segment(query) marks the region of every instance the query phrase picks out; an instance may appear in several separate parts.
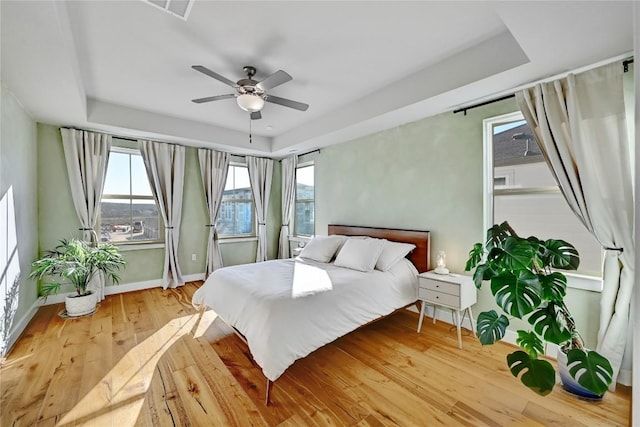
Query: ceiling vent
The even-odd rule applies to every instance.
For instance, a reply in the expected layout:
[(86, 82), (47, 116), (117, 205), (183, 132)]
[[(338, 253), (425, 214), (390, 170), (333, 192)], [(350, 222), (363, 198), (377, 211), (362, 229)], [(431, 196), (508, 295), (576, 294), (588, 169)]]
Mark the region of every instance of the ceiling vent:
[(173, 15), (183, 19), (186, 21), (191, 10), (194, 0), (142, 0), (147, 3), (151, 4)]

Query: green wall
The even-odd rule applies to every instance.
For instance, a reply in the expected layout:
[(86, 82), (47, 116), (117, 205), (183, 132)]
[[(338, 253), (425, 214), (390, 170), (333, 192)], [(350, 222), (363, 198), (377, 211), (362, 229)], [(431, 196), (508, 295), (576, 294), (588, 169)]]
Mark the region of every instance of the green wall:
[[(38, 195), (40, 208), (38, 222), (40, 249), (44, 250), (54, 247), (61, 238), (81, 237), (79, 220), (76, 215), (69, 187), (60, 132), (57, 126), (38, 124)], [(180, 228), (179, 261), (183, 275), (202, 274), (204, 270), (208, 229), (204, 225), (209, 223), (200, 173), (196, 148), (186, 147), (186, 158), (182, 222)], [(121, 284), (161, 279), (164, 260), (164, 248), (150, 249), (127, 250), (122, 252), (127, 262), (127, 267), (121, 274)], [(277, 251), (277, 243), (280, 221), (280, 166), (276, 161), (270, 204), (270, 213), (267, 229), (269, 241), (269, 258), (275, 258)], [(221, 250), (225, 265), (231, 265), (254, 262), (257, 246), (257, 241), (246, 241), (222, 244)], [(114, 145), (133, 147), (137, 145), (133, 142), (114, 138)], [(191, 255), (196, 253), (196, 261), (192, 261)]]
[[(515, 100), (511, 99), (468, 111), (467, 115), (448, 112), (324, 149), (315, 157), (316, 185), (316, 234), (325, 234), (329, 223), (424, 230), (431, 230), (431, 263), (435, 266), (435, 256), (440, 249), (447, 253), (447, 266), (454, 272), (463, 273), (467, 255), (473, 244), (483, 240), (483, 134), (482, 121), (486, 118), (517, 111)], [(568, 304), (588, 345), (595, 346), (599, 314), (599, 294), (570, 288)], [(482, 289), (479, 293), (475, 313), (496, 307), (488, 289)]]
[(37, 256), (38, 251), (37, 218), (37, 157), (36, 140), (37, 130), (35, 121), (30, 117), (3, 82), (1, 91), (0, 124), (0, 228), (0, 283), (0, 294), (2, 306), (0, 325), (0, 353), (4, 355), (10, 344), (10, 338), (15, 339), (14, 332), (20, 321), (24, 320), (37, 298), (36, 284), (28, 277), (31, 263)]

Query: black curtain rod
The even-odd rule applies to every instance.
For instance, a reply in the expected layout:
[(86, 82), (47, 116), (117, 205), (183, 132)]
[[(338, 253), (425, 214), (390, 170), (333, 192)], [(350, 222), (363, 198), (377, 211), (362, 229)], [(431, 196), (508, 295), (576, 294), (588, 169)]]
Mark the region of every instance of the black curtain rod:
[(467, 113), (467, 109), (468, 110), (472, 109), (491, 104), (497, 102), (515, 97), (515, 94), (510, 94), (512, 95), (507, 95), (499, 98), (487, 101), (469, 106), (457, 109), (452, 112), (455, 114), (462, 112), (463, 112), (466, 117)]
[[(468, 110), (472, 109), (491, 104), (497, 102), (515, 97), (515, 93), (510, 95), (507, 95), (496, 99), (490, 100), (480, 103), (457, 109), (452, 112), (455, 114), (463, 112), (466, 117)], [(634, 59), (632, 58), (622, 62), (624, 72), (629, 72), (629, 64), (634, 63)]]

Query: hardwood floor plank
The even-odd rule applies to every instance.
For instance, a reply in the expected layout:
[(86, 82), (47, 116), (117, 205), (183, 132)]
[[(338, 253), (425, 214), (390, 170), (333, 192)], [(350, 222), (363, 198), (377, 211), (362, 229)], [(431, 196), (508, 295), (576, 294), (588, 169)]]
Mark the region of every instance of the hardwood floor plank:
[(34, 425), (65, 427), (78, 425), (97, 426), (185, 426), (208, 425), (239, 426), (492, 426), (628, 426), (631, 400), (629, 392), (607, 393), (601, 403), (578, 400), (558, 386), (548, 397), (540, 397), (526, 388), (508, 372), (504, 357), (515, 348), (504, 343), (483, 347), (470, 334), (463, 336), (463, 349), (457, 349), (457, 335), (442, 321), (433, 326), (427, 318), (421, 334), (416, 333), (418, 314), (405, 310), (355, 331), (294, 363), (274, 384), (270, 407), (263, 404), (266, 380), (246, 347), (212, 311), (205, 312), (199, 326), (195, 328), (198, 314), (189, 301), (200, 283), (189, 283), (178, 289), (164, 290), (160, 288), (109, 296), (92, 316), (67, 321), (58, 317), (62, 305), (42, 306), (0, 368), (0, 424), (9, 426)]

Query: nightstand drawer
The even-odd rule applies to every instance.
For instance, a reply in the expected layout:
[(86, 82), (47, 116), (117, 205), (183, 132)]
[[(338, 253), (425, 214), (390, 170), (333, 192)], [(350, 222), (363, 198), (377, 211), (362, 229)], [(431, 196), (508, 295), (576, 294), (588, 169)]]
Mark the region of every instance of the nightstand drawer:
[(419, 299), (429, 302), (456, 308), (460, 307), (460, 300), (459, 296), (449, 294), (422, 288), (419, 288)]
[(441, 281), (421, 278), (419, 282), (419, 287), (425, 289), (439, 292), (443, 292), (451, 295), (460, 296), (460, 285), (455, 283), (449, 283)]

